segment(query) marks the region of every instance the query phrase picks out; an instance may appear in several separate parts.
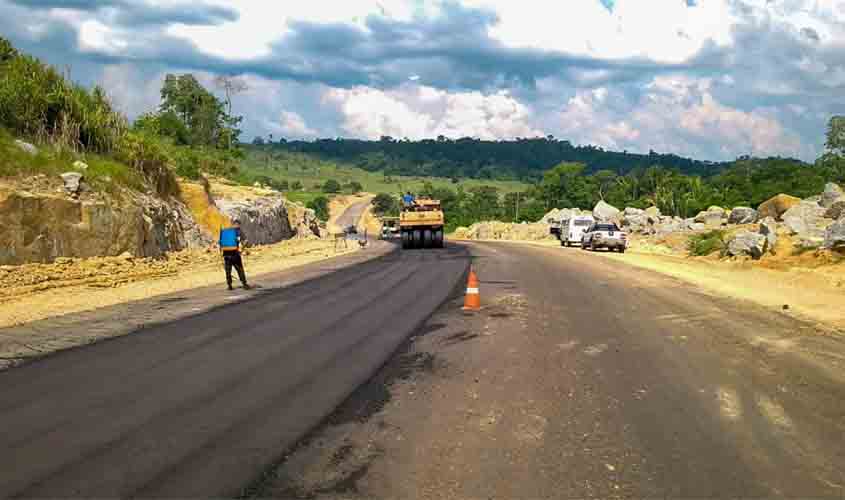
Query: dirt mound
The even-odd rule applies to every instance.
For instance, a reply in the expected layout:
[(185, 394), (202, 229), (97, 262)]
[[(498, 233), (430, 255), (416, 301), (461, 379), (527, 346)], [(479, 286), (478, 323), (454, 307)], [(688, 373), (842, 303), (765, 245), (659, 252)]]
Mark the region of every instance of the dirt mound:
[(487, 221), (474, 224), (468, 228), (460, 228), (453, 233), (453, 237), (457, 239), (484, 240), (542, 241), (543, 240), (554, 240), (554, 238), (550, 233), (550, 225), (543, 223), (506, 223), (495, 221)]

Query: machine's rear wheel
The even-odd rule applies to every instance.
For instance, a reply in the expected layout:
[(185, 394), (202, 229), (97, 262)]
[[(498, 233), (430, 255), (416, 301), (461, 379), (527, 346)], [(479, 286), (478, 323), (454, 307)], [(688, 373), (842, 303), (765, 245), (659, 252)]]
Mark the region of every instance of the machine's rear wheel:
[(413, 235), (412, 248), (422, 248), (422, 242), (423, 240), (422, 235), (422, 231), (420, 230), (414, 230)]
[(427, 229), (423, 230), (423, 248), (428, 249), (433, 248), (433, 239), (432, 232), (430, 229)]
[(434, 230), (433, 238), (434, 248), (443, 248), (444, 246), (443, 229), (439, 229), (435, 231)]
[(411, 236), (409, 232), (405, 231), (401, 231), (401, 244), (403, 249), (409, 249), (410, 247)]

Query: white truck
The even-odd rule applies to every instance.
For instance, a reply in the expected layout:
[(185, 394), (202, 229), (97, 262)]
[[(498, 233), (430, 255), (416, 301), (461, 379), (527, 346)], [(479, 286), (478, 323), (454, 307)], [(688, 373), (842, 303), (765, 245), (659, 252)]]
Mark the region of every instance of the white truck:
[(595, 221), (591, 215), (576, 215), (561, 221), (560, 230), (560, 238), (561, 246), (571, 246), (580, 245), (582, 240), (583, 235), (586, 231)]
[(581, 245), (583, 249), (588, 249), (595, 251), (599, 248), (605, 248), (611, 251), (616, 250), (623, 253), (627, 250), (627, 234), (618, 227), (615, 223), (609, 222), (598, 222), (590, 226), (583, 236)]

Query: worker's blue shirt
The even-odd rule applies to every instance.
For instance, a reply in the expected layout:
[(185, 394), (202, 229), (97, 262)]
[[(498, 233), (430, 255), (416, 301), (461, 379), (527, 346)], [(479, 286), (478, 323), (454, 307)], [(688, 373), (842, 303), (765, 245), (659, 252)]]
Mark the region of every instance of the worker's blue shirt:
[(239, 248), (241, 236), (239, 228), (233, 227), (225, 228), (220, 231), (219, 245), (222, 250), (238, 250)]
[(403, 198), (403, 200), (405, 204), (409, 204), (413, 203), (414, 199), (415, 198), (411, 195), (404, 195)]

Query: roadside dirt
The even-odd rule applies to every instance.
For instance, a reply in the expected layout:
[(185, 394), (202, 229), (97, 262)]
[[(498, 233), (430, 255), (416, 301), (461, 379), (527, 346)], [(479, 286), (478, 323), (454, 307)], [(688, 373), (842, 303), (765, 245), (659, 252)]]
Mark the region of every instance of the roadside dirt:
[[(55, 263), (0, 267), (0, 328), (17, 325), (36, 320), (94, 309), (168, 293), (215, 284), (225, 285), (222, 261), (218, 251), (210, 250), (186, 251), (169, 254), (166, 259), (134, 258), (130, 256), (83, 259), (60, 259)], [(245, 252), (244, 261), (248, 277), (289, 268), (355, 251), (357, 247), (337, 248), (333, 241), (310, 239), (306, 240), (290, 240), (271, 245), (248, 248)]]

